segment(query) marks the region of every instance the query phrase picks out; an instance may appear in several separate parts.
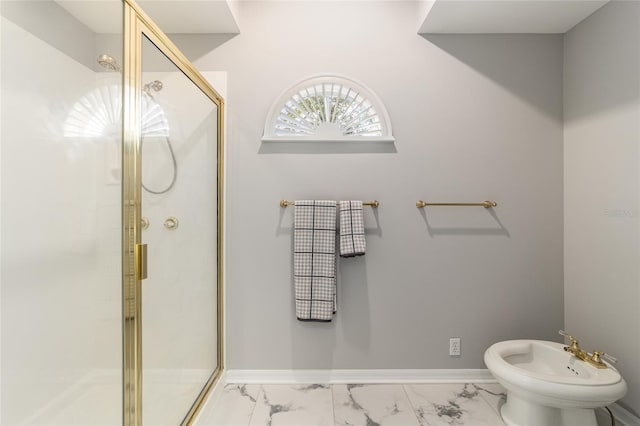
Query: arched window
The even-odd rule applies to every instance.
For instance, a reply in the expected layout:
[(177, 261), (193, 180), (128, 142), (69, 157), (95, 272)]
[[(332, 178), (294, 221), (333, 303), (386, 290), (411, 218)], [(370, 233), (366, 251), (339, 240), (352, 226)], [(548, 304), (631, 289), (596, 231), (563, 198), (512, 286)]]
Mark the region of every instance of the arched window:
[(346, 77), (334, 75), (323, 75), (308, 78), (287, 89), (272, 105), (266, 120), (262, 141), (332, 141), (393, 142), (390, 119), (383, 104), (373, 92), (360, 83)]

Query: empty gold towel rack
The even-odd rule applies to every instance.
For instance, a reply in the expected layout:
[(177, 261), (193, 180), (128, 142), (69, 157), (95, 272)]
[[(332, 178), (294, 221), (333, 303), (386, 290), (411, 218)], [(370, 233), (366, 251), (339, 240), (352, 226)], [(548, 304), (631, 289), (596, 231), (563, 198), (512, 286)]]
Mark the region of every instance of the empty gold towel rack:
[(497, 207), (497, 203), (493, 201), (484, 201), (480, 203), (436, 203), (426, 202), (422, 200), (418, 200), (416, 203), (416, 207), (421, 208), (428, 206), (479, 206), (487, 208)]
[[(363, 202), (364, 207), (365, 206), (370, 206), (374, 208), (376, 208), (380, 205), (379, 201), (375, 200), (367, 202)], [(294, 206), (295, 202), (284, 199), (280, 201), (280, 205), (281, 207)]]

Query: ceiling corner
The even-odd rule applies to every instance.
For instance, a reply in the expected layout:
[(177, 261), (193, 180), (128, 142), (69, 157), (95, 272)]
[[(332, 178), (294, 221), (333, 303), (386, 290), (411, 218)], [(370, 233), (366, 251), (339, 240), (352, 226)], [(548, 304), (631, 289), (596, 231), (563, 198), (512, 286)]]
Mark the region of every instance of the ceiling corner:
[(514, 33), (565, 33), (611, 0), (559, 0), (549, 1), (527, 0), (433, 0), (432, 4), (424, 8), (426, 13), (418, 32), (422, 34), (447, 33), (451, 34)]

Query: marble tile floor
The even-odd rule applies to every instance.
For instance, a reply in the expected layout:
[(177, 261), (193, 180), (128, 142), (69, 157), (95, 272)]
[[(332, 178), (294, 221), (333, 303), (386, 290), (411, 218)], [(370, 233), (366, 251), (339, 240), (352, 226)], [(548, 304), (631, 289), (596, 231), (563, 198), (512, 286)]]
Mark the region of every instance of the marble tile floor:
[(476, 426), (497, 426), (504, 425), (499, 415), (499, 408), (505, 398), (505, 390), (499, 384), (404, 384), (266, 385), (251, 385), (227, 384), (218, 397), (206, 404), (195, 426), (433, 426), (437, 425)]

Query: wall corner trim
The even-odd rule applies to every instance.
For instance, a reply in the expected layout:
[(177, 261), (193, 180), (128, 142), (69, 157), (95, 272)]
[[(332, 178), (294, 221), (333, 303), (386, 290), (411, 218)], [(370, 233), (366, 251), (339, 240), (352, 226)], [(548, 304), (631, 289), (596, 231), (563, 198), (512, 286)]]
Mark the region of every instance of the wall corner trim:
[(617, 403), (615, 403), (610, 406), (609, 407), (612, 413), (615, 418), (617, 425), (618, 423), (624, 426), (640, 426), (640, 417), (636, 416), (632, 413)]
[(226, 372), (226, 383), (259, 384), (307, 384), (311, 383), (334, 384), (360, 383), (364, 384), (403, 383), (495, 383), (496, 381), (487, 369), (389, 369), (325, 370), (251, 370), (229, 369)]

